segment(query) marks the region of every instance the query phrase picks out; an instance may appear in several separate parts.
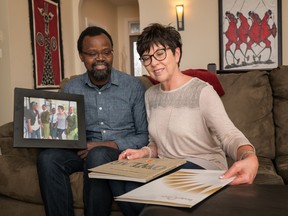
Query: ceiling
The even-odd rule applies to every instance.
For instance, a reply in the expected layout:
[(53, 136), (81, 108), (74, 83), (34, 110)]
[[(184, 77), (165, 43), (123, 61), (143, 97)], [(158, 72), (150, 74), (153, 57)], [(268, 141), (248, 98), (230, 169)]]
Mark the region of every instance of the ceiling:
[(138, 5), (138, 0), (109, 0), (110, 2), (118, 6), (122, 6), (133, 5)]

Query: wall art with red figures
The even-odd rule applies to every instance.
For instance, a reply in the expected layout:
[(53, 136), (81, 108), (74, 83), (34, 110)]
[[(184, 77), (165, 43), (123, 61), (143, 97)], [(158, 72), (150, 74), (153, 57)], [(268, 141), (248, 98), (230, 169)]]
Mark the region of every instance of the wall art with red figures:
[(282, 64), (282, 53), (281, 18), (281, 0), (219, 0), (219, 26), (220, 48), (220, 70), (240, 70), (242, 71), (254, 69), (272, 69)]

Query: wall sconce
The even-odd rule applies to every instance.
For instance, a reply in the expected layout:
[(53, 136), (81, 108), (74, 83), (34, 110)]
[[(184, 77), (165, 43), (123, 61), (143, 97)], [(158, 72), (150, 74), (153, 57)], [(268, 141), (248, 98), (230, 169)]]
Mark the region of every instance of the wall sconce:
[(176, 5), (176, 10), (177, 26), (177, 30), (179, 31), (183, 31), (184, 29), (184, 5)]

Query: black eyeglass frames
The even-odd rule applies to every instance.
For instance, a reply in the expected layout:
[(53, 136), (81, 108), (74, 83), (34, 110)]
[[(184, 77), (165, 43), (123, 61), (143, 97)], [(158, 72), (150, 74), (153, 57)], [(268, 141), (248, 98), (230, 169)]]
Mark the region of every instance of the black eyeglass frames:
[(161, 49), (157, 49), (152, 55), (144, 55), (138, 59), (141, 61), (141, 62), (143, 66), (148, 66), (150, 65), (152, 61), (152, 57), (158, 61), (163, 61), (167, 56), (167, 52), (166, 52), (168, 48), (159, 48)]

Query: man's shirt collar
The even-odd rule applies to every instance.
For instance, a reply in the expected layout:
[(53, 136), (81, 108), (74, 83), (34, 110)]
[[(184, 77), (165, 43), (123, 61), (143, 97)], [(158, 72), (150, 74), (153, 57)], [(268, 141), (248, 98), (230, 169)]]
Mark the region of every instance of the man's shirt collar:
[[(119, 75), (117, 74), (115, 69), (113, 67), (111, 71), (111, 76), (109, 82), (102, 87), (101, 89), (108, 88), (111, 84), (114, 85), (118, 86), (119, 84)], [(88, 73), (87, 71), (84, 77), (84, 80), (85, 84), (93, 88), (98, 88), (98, 87), (94, 85), (91, 81), (89, 77)]]

